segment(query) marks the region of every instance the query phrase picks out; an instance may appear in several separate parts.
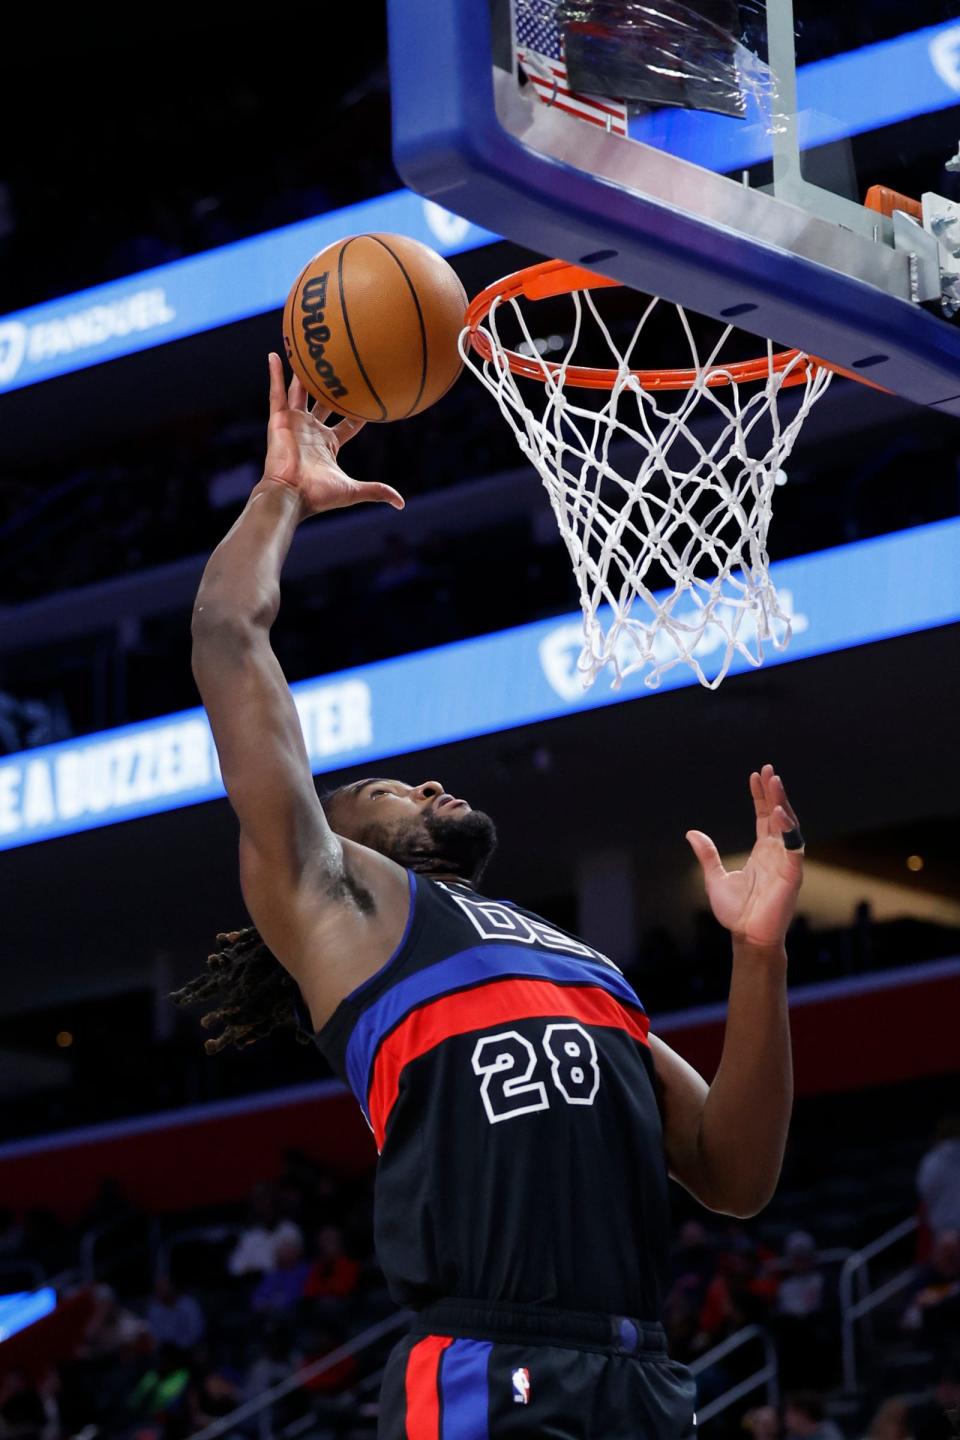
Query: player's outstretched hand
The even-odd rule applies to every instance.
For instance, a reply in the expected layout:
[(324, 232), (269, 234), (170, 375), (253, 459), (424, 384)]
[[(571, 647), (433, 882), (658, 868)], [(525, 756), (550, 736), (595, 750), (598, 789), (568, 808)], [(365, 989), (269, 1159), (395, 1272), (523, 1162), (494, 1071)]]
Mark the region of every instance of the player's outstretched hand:
[(268, 358), (270, 378), (270, 414), (264, 478), (275, 480), (300, 492), (306, 514), (319, 513), (364, 502), (385, 502), (397, 509), (404, 509), (404, 499), (391, 487), (382, 483), (354, 481), (339, 468), (338, 455), (340, 448), (363, 428), (365, 421), (346, 418), (332, 427), (325, 424), (330, 412), (318, 406), (308, 410), (306, 389), (296, 376), (286, 388), (280, 356), (272, 352)]
[(686, 837), (703, 869), (708, 898), (716, 919), (742, 942), (765, 947), (781, 946), (794, 914), (803, 874), (803, 843), (795, 813), (788, 802), (782, 781), (769, 763), (749, 778), (756, 816), (756, 841), (743, 870), (726, 872), (713, 841), (702, 832), (690, 830)]

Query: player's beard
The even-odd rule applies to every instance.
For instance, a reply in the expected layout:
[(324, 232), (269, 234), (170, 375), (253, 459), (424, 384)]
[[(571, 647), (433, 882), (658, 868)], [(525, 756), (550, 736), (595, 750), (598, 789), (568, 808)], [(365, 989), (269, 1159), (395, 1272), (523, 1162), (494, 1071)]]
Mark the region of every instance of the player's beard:
[(447, 863), (452, 870), (474, 885), (478, 884), (497, 846), (498, 838), (494, 822), (486, 812), (471, 810), (466, 815), (459, 818), (432, 811), (423, 817), (424, 825), (435, 847), (434, 855)]
[(497, 834), (493, 819), (483, 812), (472, 810), (460, 818), (432, 812), (401, 823), (387, 833), (374, 834), (370, 831), (360, 839), (404, 866), (422, 874), (454, 874), (473, 885), (478, 884), (496, 848)]

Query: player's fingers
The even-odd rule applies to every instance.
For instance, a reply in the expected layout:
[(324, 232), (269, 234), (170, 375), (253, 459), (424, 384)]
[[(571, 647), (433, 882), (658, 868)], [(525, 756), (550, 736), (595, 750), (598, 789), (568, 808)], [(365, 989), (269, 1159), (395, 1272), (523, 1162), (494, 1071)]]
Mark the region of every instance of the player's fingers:
[(282, 411), (286, 408), (286, 391), (284, 380), (282, 363), (278, 354), (271, 352), (268, 357), (270, 384), (269, 398), (270, 402), (270, 414), (273, 415)]
[(377, 482), (356, 482), (354, 501), (388, 503), (394, 508), (401, 510), (406, 506), (402, 496), (390, 486)]
[(760, 772), (752, 772), (750, 779), (750, 787), (755, 809), (756, 823), (756, 835), (758, 840), (765, 838), (771, 834), (770, 817), (772, 806), (765, 777), (765, 772), (772, 767), (765, 766)]
[(325, 424), (332, 412), (317, 399), (310, 411), (311, 416), (321, 424)]
[(774, 775), (771, 787), (771, 792), (776, 803), (791, 820), (793, 827), (798, 824), (797, 817), (787, 797), (782, 780), (779, 775)]
[(686, 838), (702, 868), (706, 877), (715, 874), (725, 874), (724, 869), (714, 842), (705, 833), (694, 830), (686, 832)]
[(332, 427), (340, 446), (344, 445), (356, 435), (366, 424), (365, 420), (356, 418), (346, 417)]
[(289, 387), (289, 399), (291, 408), (302, 410), (306, 410), (308, 398), (306, 389), (299, 377), (294, 376)]

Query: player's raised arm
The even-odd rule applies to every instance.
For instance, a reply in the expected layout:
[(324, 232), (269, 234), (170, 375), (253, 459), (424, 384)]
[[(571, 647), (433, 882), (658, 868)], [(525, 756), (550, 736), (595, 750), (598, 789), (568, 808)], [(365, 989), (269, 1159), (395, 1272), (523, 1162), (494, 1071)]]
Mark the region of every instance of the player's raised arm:
[(708, 896), (715, 918), (732, 933), (733, 967), (722, 1057), (711, 1087), (658, 1037), (650, 1036), (664, 1113), (664, 1142), (671, 1174), (709, 1209), (744, 1217), (758, 1213), (772, 1198), (781, 1170), (793, 1098), (792, 1060), (787, 1001), (785, 936), (794, 914), (803, 873), (803, 838), (782, 784), (770, 764), (749, 778), (756, 818), (756, 843), (742, 870), (726, 872), (712, 840), (699, 830), (686, 835), (703, 869)]
[(214, 735), (226, 791), (241, 825), (241, 878), (248, 907), (258, 928), (278, 958), (290, 964), (306, 920), (326, 895), (335, 894), (343, 865), (342, 846), (327, 824), (315, 788), (299, 720), (288, 685), (270, 644), (269, 633), (280, 606), (280, 573), (298, 523), (309, 515), (370, 500), (404, 506), (401, 497), (387, 485), (354, 482), (338, 467), (338, 451), (363, 425), (350, 419), (327, 428), (324, 413), (307, 412), (304, 386), (296, 379), (286, 392), (280, 358), (271, 354), (268, 444), (264, 473), (239, 519), (210, 557), (197, 594), (192, 621), (192, 668)]

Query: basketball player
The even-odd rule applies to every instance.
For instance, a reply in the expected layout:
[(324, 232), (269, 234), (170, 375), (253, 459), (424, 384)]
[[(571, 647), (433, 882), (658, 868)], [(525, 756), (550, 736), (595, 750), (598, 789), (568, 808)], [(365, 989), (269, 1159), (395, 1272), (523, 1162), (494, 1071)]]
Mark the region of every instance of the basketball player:
[(650, 1031), (641, 1003), (618, 969), (590, 946), (509, 902), (484, 899), (476, 888), (495, 844), (494, 822), (434, 781), (365, 778), (318, 801), (294, 704), (268, 638), (279, 607), (279, 577), (295, 528), (306, 516), (364, 501), (404, 502), (389, 485), (355, 483), (338, 466), (338, 450), (361, 426), (348, 419), (328, 429), (296, 379), (285, 393), (281, 360), (271, 355), (268, 443), (264, 473), (245, 510), (207, 564), (193, 613), (193, 669), (215, 736), (226, 790), (240, 822), (240, 869), (244, 898), (257, 928), (221, 937), (227, 947), (177, 999), (214, 1002), (203, 1023), (225, 1027), (207, 1048), (247, 1043), (299, 1013), (316, 1043), (359, 1100), (381, 1150), (376, 1189), (376, 1250), (395, 1299), (417, 1312), (412, 1331), (393, 1352), (382, 1386), (380, 1434), (386, 1440), (495, 1440), (507, 1437), (682, 1440), (693, 1432), (695, 1391), (688, 1369), (668, 1358), (660, 1316), (670, 1238), (667, 1174), (713, 1211), (740, 1217), (755, 1215), (773, 1195), (781, 1166), (792, 1096), (784, 940), (801, 880), (803, 842), (780, 780), (769, 764), (750, 778), (758, 838), (743, 871), (727, 873), (707, 835), (689, 832), (715, 916), (733, 934), (733, 972), (723, 1056), (712, 1087)]

